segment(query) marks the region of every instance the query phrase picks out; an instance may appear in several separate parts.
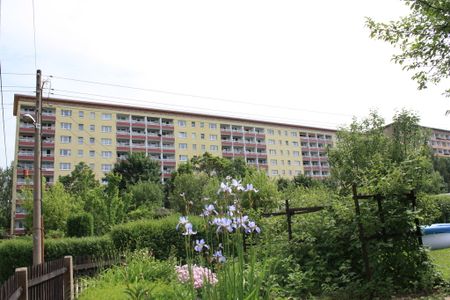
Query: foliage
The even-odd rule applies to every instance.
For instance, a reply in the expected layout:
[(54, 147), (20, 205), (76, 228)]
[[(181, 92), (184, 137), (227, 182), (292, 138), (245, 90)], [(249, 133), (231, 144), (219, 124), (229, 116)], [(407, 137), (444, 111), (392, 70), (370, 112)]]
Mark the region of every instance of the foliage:
[(167, 217), (173, 213), (171, 210), (161, 207), (152, 208), (144, 207), (140, 207), (135, 210), (128, 212), (126, 217), (127, 221), (133, 221), (145, 219), (155, 219)]
[(431, 216), (431, 219), (427, 222), (424, 224), (441, 223), (450, 223), (450, 195), (444, 194), (440, 194), (442, 195), (431, 195), (427, 196), (428, 200), (429, 203), (430, 201), (435, 208), (435, 214)]
[[(399, 238), (388, 239), (385, 243), (381, 238), (368, 241), (369, 260), (372, 272), (371, 282), (366, 280), (353, 202), (350, 198), (331, 194), (326, 189), (294, 188), (286, 191), (285, 197), (291, 199), (291, 207), (325, 206), (324, 210), (314, 213), (292, 216), (293, 240), (288, 243), (286, 221), (276, 217), (261, 220), (263, 247), (265, 255), (270, 255), (268, 264), (272, 266), (271, 275), (266, 284), (274, 286), (273, 290), (281, 297), (308, 298), (313, 296), (328, 297), (335, 299), (365, 298), (376, 297), (385, 298), (397, 294), (428, 291), (432, 288), (437, 278), (424, 250), (418, 246), (417, 239), (408, 233), (410, 229), (405, 223), (413, 223), (414, 214), (407, 216), (404, 204), (392, 197), (383, 202), (386, 220), (386, 229), (389, 234), (404, 234)], [(372, 236), (379, 233), (381, 225), (377, 215), (374, 216), (371, 212), (377, 212), (376, 206), (365, 202), (361, 204), (362, 220), (366, 236)]]
[(128, 185), (132, 185), (141, 182), (152, 182), (156, 183), (160, 181), (160, 167), (158, 162), (146, 156), (142, 153), (129, 153), (126, 159), (120, 160), (114, 165), (113, 173), (117, 174), (121, 176), (119, 187), (120, 191), (125, 190)]
[(162, 189), (161, 184), (152, 182), (139, 182), (139, 183), (129, 186), (127, 190), (127, 196), (128, 210), (133, 210), (143, 206), (150, 208), (155, 207), (161, 207), (163, 203), (164, 198), (164, 194)]
[(338, 186), (344, 193), (349, 193), (352, 185), (368, 188), (365, 192), (386, 194), (391, 193), (403, 193), (413, 189), (417, 191), (434, 192), (440, 192), (442, 180), (433, 172), (429, 148), (425, 143), (426, 135), (418, 125), (419, 117), (407, 111), (401, 111), (395, 115), (390, 134), (385, 134), (384, 120), (373, 111), (367, 119), (359, 123), (355, 120), (348, 128), (340, 130), (337, 134), (339, 142), (337, 147), (329, 150), (329, 159), (332, 166), (332, 175)]
[(192, 165), (192, 169), (196, 172), (202, 172), (206, 174), (211, 177), (214, 176), (223, 179), (228, 176), (235, 178), (242, 179), (245, 175), (250, 169), (242, 158), (237, 158), (232, 160), (220, 157), (214, 156), (207, 152), (206, 152), (201, 156), (195, 156), (191, 159), (190, 164)]
[(256, 172), (249, 173), (244, 177), (243, 182), (244, 186), (248, 184), (251, 184), (258, 188), (258, 192), (256, 193), (253, 191), (246, 193), (242, 194), (242, 207), (247, 208), (258, 209), (263, 211), (268, 212), (279, 206), (280, 198), (276, 181), (270, 178), (262, 171), (254, 171)]
[[(208, 183), (211, 179), (206, 175), (202, 173), (198, 174), (183, 174), (176, 176), (173, 180), (173, 189), (169, 196), (170, 207), (178, 212), (185, 213), (190, 213), (199, 214), (201, 211), (205, 203), (206, 203), (204, 198), (207, 197), (205, 193), (205, 189), (208, 185)], [(186, 212), (186, 207), (189, 207), (189, 212)]]
[(12, 187), (12, 183), (13, 167), (8, 167), (5, 169), (0, 168), (0, 232), (2, 228), (5, 229), (10, 227), (11, 211)]
[(67, 236), (72, 237), (81, 237), (92, 236), (94, 232), (94, 223), (92, 214), (84, 212), (79, 214), (70, 216), (67, 221)]
[(76, 195), (81, 196), (86, 194), (88, 190), (90, 190), (99, 187), (100, 185), (99, 181), (95, 179), (95, 175), (91, 168), (84, 162), (80, 162), (80, 163), (76, 165), (73, 171), (68, 175), (59, 177), (59, 180), (63, 185), (66, 191), (72, 195)]
[[(48, 189), (43, 189), (42, 204), (42, 213), (44, 220), (44, 227), (46, 232), (53, 230), (65, 230), (66, 226), (67, 220), (71, 214), (77, 213), (82, 211), (82, 204), (77, 202), (71, 194), (66, 191), (61, 183), (57, 182)], [(25, 220), (25, 226), (29, 231), (32, 226), (33, 198), (30, 190), (25, 190), (22, 194), (24, 198), (24, 207), (28, 213)]]
[(442, 177), (446, 185), (446, 191), (450, 193), (450, 158), (444, 157), (433, 156), (433, 166), (434, 170), (438, 172)]
[[(178, 257), (183, 257), (184, 247), (183, 239), (175, 228), (179, 220), (175, 214), (166, 218), (150, 220), (141, 220), (118, 225), (112, 228), (110, 235), (116, 248), (122, 251), (128, 250), (133, 251), (137, 249), (147, 249), (158, 259), (167, 259), (172, 251)], [(200, 218), (192, 218), (193, 224), (200, 224)], [(200, 233), (199, 234), (204, 236), (204, 229), (199, 229)]]
[[(86, 256), (102, 257), (106, 255), (110, 255), (115, 253), (111, 239), (106, 236), (102, 237), (71, 238), (55, 239), (46, 239), (44, 252), (46, 261), (58, 259), (66, 255), (79, 256)], [(5, 280), (14, 272), (15, 268), (28, 266), (32, 265), (32, 249), (33, 247), (31, 239), (13, 239), (11, 240), (7, 240), (0, 243), (0, 282)]]
[(446, 281), (450, 282), (450, 266), (448, 262), (450, 261), (450, 248), (446, 248), (448, 249), (441, 249), (432, 251), (431, 250), (429, 254), (438, 271), (442, 274), (442, 276)]
[[(450, 27), (449, 23), (450, 5), (449, 1), (433, 0), (404, 0), (405, 4), (410, 8), (410, 14), (396, 21), (392, 21), (388, 23), (378, 23), (368, 17), (366, 24), (369, 28), (371, 32), (371, 37), (377, 39), (385, 41), (399, 48), (401, 52), (393, 56), (393, 61), (401, 65), (404, 70), (415, 72), (412, 77), (418, 84), (418, 89), (425, 89), (429, 83), (436, 84), (449, 77), (450, 71)], [(447, 89), (446, 94), (450, 95), (450, 89)]]

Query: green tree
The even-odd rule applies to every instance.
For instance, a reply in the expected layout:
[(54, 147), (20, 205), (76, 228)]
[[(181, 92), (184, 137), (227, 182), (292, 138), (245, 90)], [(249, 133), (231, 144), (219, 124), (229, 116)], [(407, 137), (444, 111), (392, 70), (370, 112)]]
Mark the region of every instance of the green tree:
[[(71, 214), (76, 214), (82, 212), (82, 207), (81, 203), (77, 202), (71, 194), (66, 191), (60, 182), (57, 182), (48, 189), (43, 189), (42, 206), (42, 216), (43, 214), (45, 233), (51, 230), (66, 231), (66, 224), (67, 220)], [(29, 190), (24, 192), (25, 197), (24, 206), (28, 213), (25, 221), (25, 225), (28, 230), (31, 229), (32, 223), (33, 201), (33, 196), (31, 190)]]
[(447, 192), (449, 192), (450, 190), (450, 158), (434, 156), (433, 159), (433, 164), (434, 170), (438, 172), (442, 177), (446, 185)]
[[(386, 23), (379, 23), (370, 18), (367, 19), (366, 24), (370, 30), (372, 38), (385, 41), (399, 48), (401, 52), (393, 56), (393, 61), (401, 65), (403, 69), (414, 72), (412, 79), (418, 83), (418, 89), (425, 89), (429, 83), (436, 84), (449, 77), (450, 73), (450, 2), (439, 0), (404, 0), (404, 2), (410, 9), (410, 14), (397, 20)], [(445, 94), (450, 95), (450, 89), (447, 89)]]
[(146, 156), (142, 153), (129, 153), (127, 159), (121, 160), (116, 163), (113, 170), (113, 173), (121, 175), (121, 180), (119, 186), (120, 191), (124, 191), (128, 185), (132, 185), (142, 181), (143, 182), (154, 182), (156, 183), (160, 181), (160, 168), (159, 163)]
[(187, 209), (190, 213), (199, 214), (202, 210), (204, 204), (206, 204), (205, 200), (204, 187), (208, 186), (209, 178), (206, 174), (181, 174), (176, 177), (173, 182), (174, 188), (170, 195), (169, 199), (170, 203), (170, 207), (176, 211), (183, 213), (187, 213)]
[(191, 160), (192, 169), (196, 172), (203, 172), (211, 177), (216, 176), (222, 179), (228, 176), (241, 179), (249, 172), (251, 172), (251, 168), (245, 162), (242, 158), (237, 158), (230, 160), (230, 159), (214, 156), (207, 152), (206, 152), (201, 156), (194, 156)]
[(12, 181), (13, 167), (8, 167), (4, 169), (0, 168), (0, 232), (2, 228), (5, 229), (10, 227), (11, 209), (12, 187)]
[(150, 182), (140, 182), (134, 185), (128, 187), (128, 191), (126, 196), (129, 200), (127, 201), (128, 205), (128, 210), (134, 210), (138, 208), (143, 206), (148, 208), (152, 208), (161, 207), (163, 203), (164, 198), (164, 194), (161, 185), (162, 184)]
[(99, 181), (95, 177), (95, 175), (90, 167), (84, 162), (80, 162), (80, 163), (76, 165), (73, 171), (68, 175), (59, 177), (59, 180), (63, 185), (66, 190), (73, 195), (83, 195), (89, 190), (100, 186)]

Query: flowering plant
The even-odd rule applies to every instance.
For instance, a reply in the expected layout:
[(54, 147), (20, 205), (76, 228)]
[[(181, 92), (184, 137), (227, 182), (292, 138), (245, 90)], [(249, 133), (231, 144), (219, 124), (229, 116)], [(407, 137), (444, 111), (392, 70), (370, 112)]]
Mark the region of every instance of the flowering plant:
[[(244, 187), (239, 180), (228, 177), (221, 183), (217, 192), (218, 200), (213, 203), (205, 205), (201, 215), (204, 220), (204, 226), (206, 227), (207, 237), (195, 240), (192, 246), (191, 237), (197, 234), (187, 216), (181, 216), (177, 228), (185, 238), (185, 242), (187, 258), (187, 264), (180, 266), (176, 269), (180, 282), (186, 283), (191, 282), (193, 299), (196, 299), (196, 290), (203, 289), (203, 295), (209, 299), (219, 299), (228, 298), (233, 295), (232, 299), (243, 299), (247, 293), (258, 294), (261, 282), (258, 278), (246, 278), (246, 276), (256, 276), (254, 270), (255, 252), (251, 252), (253, 257), (249, 257), (244, 250), (245, 236), (262, 232), (255, 222), (248, 215), (244, 214), (240, 200), (243, 193), (258, 193), (251, 183)], [(251, 268), (250, 272), (245, 272), (247, 268)], [(249, 267), (248, 261), (253, 262)]]

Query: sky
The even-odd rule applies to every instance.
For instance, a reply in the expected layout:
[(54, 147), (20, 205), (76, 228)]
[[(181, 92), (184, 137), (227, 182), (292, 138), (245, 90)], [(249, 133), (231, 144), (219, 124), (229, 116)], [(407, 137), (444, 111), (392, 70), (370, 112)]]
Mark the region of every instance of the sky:
[(445, 117), (445, 111), (450, 108), (450, 101), (442, 95), (446, 84), (419, 91), (410, 74), (391, 61), (392, 55), (400, 51), (387, 43), (370, 39), (364, 17), (371, 17), (378, 21), (389, 21), (408, 14), (408, 9), (401, 0), (326, 0), (320, 1), (278, 0), (229, 0), (225, 1), (205, 0), (126, 1), (106, 0), (7, 0), (1, 2), (0, 54), (5, 112), (6, 145), (0, 130), (0, 168), (10, 163), (13, 158), (16, 121), (12, 111), (13, 93), (34, 94), (36, 69), (41, 69), (46, 82), (44, 96), (133, 105), (205, 113), (336, 129), (351, 123), (353, 117), (360, 119), (366, 117), (371, 110), (377, 110), (389, 123), (396, 112), (404, 108), (416, 112), (421, 118), (421, 125), (450, 130), (450, 117)]

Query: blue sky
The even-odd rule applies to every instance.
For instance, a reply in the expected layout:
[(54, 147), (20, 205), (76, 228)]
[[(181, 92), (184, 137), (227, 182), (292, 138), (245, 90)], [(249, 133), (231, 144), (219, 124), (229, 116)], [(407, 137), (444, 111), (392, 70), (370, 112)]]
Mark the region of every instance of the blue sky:
[[(295, 0), (269, 1), (263, 0), (253, 1), (171, 0), (165, 1), (35, 0), (36, 65), (50, 81), (56, 97), (86, 97), (93, 101), (115, 101), (152, 107), (178, 109), (200, 112), (335, 128), (351, 123), (352, 115), (360, 118), (368, 115), (370, 109), (378, 109), (388, 123), (397, 109), (405, 108), (414, 110), (421, 116), (423, 125), (450, 129), (449, 120), (443, 115), (450, 103), (441, 94), (445, 86), (434, 87), (420, 92), (409, 74), (389, 60), (396, 50), (383, 42), (370, 40), (368, 30), (364, 25), (364, 18), (369, 15), (377, 20), (394, 19), (409, 12), (400, 0), (299, 1)], [(15, 76), (7, 73), (35, 74), (35, 61), (32, 0), (7, 0), (2, 2), (0, 57), (2, 64), (5, 103), (12, 104), (14, 92), (26, 91), (32, 92), (35, 85), (35, 76)], [(6, 105), (6, 147), (9, 159), (13, 157), (15, 123), (11, 105)], [(111, 87), (61, 79), (61, 77), (147, 88), (147, 91)], [(0, 166), (5, 166), (5, 146), (1, 141), (0, 154)], [(104, 95), (99, 97), (84, 94)]]

